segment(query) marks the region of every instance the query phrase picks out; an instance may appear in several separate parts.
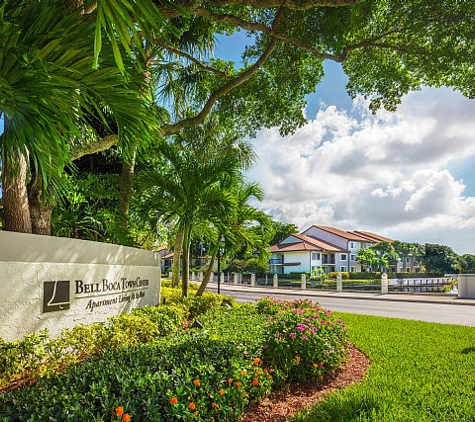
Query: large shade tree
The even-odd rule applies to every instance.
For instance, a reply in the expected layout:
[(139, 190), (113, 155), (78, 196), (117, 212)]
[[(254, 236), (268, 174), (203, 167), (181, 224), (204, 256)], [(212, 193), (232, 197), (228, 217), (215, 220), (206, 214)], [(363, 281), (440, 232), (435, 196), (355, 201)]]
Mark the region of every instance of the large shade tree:
[(461, 263), (458, 256), (449, 246), (436, 244), (425, 244), (425, 252), (422, 260), (427, 272), (439, 274), (449, 273), (451, 274), (460, 272), (461, 267)]
[[(31, 173), (26, 168), (30, 161), (43, 178), (62, 171), (64, 164), (76, 156), (71, 149), (67, 157), (70, 135), (76, 133), (83, 109), (94, 109), (98, 115), (104, 103), (119, 122), (121, 111), (127, 110), (143, 91), (134, 86), (128, 98), (110, 98), (130, 85), (129, 81), (130, 63), (142, 65), (142, 74), (155, 84), (155, 109), (167, 112), (164, 121), (158, 120), (157, 134), (167, 135), (202, 123), (211, 110), (224, 114), (241, 126), (243, 132), (252, 133), (262, 126), (279, 126), (283, 133), (291, 132), (304, 123), (305, 98), (322, 79), (325, 59), (341, 63), (349, 79), (347, 89), (352, 96), (361, 95), (370, 99), (371, 108), (384, 107), (393, 111), (403, 95), (422, 86), (450, 86), (469, 97), (474, 97), (474, 56), (473, 29), (475, 22), (475, 4), (472, 0), (430, 2), (411, 0), (378, 1), (340, 0), (209, 0), (193, 1), (139, 0), (135, 2), (103, 0), (78, 2), (36, 0), (32, 1), (5, 1), (0, 15), (2, 36), (1, 62), (0, 111), (6, 116), (7, 124), (1, 140), (4, 162), (22, 170), (10, 174), (19, 190), (9, 189), (13, 196), (4, 198), (5, 206), (16, 205), (25, 197), (25, 184)], [(216, 34), (228, 34), (238, 30), (250, 31), (251, 36), (243, 55), (244, 65), (240, 66), (211, 55)], [(81, 142), (80, 154), (106, 149), (132, 134), (131, 143), (143, 144), (148, 124), (138, 130), (130, 112), (131, 122), (120, 126), (121, 130)], [(91, 83), (102, 71), (104, 80), (100, 83)], [(93, 86), (104, 88), (98, 92), (91, 90)], [(133, 185), (129, 181), (124, 196)], [(29, 230), (26, 226), (12, 229)], [(59, 26), (49, 24), (56, 19)], [(20, 208), (18, 214), (28, 209)]]

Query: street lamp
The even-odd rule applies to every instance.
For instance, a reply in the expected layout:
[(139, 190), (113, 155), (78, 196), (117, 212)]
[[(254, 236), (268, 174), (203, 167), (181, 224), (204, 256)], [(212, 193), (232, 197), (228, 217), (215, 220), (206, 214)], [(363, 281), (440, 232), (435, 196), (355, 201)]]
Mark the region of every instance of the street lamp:
[(222, 242), (220, 239), (217, 256), (217, 262), (218, 282), (218, 289), (217, 291), (219, 295), (221, 291), (221, 257), (224, 251), (222, 249)]
[(220, 262), (221, 254), (220, 246), (218, 249), (217, 260), (218, 260), (217, 262), (218, 280), (218, 289), (217, 291), (219, 295), (220, 293), (220, 288), (221, 276), (220, 278), (221, 270)]

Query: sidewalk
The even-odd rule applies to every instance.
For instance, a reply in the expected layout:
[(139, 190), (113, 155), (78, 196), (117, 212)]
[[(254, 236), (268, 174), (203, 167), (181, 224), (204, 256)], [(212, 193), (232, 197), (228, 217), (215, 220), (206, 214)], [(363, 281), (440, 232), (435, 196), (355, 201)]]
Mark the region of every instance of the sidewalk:
[[(307, 297), (315, 297), (317, 301), (319, 297), (350, 299), (375, 300), (384, 301), (395, 301), (425, 303), (432, 303), (458, 305), (475, 305), (475, 299), (459, 299), (456, 295), (416, 294), (391, 293), (384, 295), (377, 293), (370, 293), (346, 292), (338, 293), (334, 291), (316, 291), (310, 288), (305, 290), (285, 288), (259, 287), (252, 287), (248, 285), (222, 284), (221, 283), (221, 290), (223, 293), (240, 292), (244, 292), (265, 294), (270, 296), (281, 295), (295, 296), (296, 298), (304, 296)], [(213, 290), (217, 288), (217, 282), (210, 282), (209, 285)]]

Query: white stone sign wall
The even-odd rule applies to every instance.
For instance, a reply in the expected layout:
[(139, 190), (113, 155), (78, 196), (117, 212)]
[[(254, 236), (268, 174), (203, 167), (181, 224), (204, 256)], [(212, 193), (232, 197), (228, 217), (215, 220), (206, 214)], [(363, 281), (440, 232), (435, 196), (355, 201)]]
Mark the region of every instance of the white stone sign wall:
[(0, 308), (0, 337), (7, 341), (19, 340), (26, 334), (47, 328), (52, 335), (57, 335), (65, 328), (70, 328), (81, 323), (87, 324), (106, 320), (108, 317), (132, 310), (137, 307), (158, 304), (160, 300), (160, 266), (158, 254), (133, 248), (108, 244), (63, 238), (6, 232), (0, 231), (0, 298), (2, 302)]

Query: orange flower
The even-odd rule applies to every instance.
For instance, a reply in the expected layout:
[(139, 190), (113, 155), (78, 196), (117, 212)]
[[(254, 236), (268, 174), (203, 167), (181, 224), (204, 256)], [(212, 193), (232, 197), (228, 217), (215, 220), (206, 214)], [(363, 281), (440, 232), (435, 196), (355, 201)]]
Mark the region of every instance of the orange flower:
[(201, 385), (199, 380), (197, 379), (193, 381), (193, 382), (196, 387), (200, 387), (200, 385)]
[(256, 386), (259, 384), (259, 381), (256, 379), (253, 379), (252, 383), (255, 387)]
[(316, 368), (318, 367), (318, 364), (317, 363), (313, 363), (313, 367)]
[(170, 402), (172, 405), (176, 405), (178, 403), (178, 399), (176, 397), (172, 397), (170, 400)]
[(258, 376), (262, 375), (262, 371), (258, 370), (260, 371), (257, 371), (257, 374)]
[(131, 420), (131, 416), (128, 414), (126, 413), (122, 415), (122, 421), (125, 422), (130, 422)]
[(258, 365), (260, 362), (260, 358), (255, 358), (253, 362), (254, 365)]
[(268, 374), (269, 371), (266, 369), (264, 371), (265, 374)]
[(229, 384), (232, 384), (233, 380), (232, 378), (229, 378), (228, 381)]
[(234, 384), (238, 387), (242, 386), (242, 383), (241, 382), (237, 382)]
[(190, 402), (188, 405), (188, 408), (191, 410), (195, 410), (196, 406), (194, 402)]
[(300, 363), (301, 358), (299, 358), (301, 357), (297, 355), (297, 356), (294, 357), (294, 359), (298, 362), (296, 363)]
[(219, 395), (222, 396), (226, 393), (225, 392), (222, 388), (219, 392)]
[(200, 413), (197, 411), (195, 411), (194, 414), (196, 416)]
[(214, 404), (213, 402), (211, 406), (213, 407), (211, 408), (216, 408), (220, 406), (218, 404), (214, 402)]
[(246, 375), (246, 371), (244, 369), (242, 372), (241, 370), (241, 375), (244, 376)]
[(267, 378), (269, 380), (273, 379), (272, 378), (272, 376), (268, 375)]
[(117, 416), (120, 417), (123, 415), (124, 411), (122, 406), (120, 406), (116, 408), (115, 411)]

